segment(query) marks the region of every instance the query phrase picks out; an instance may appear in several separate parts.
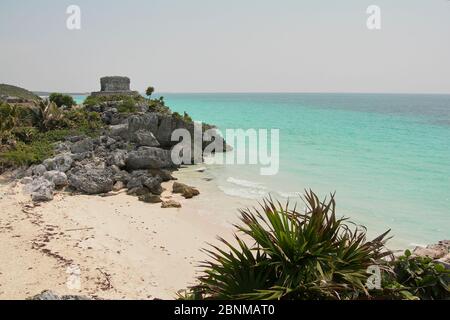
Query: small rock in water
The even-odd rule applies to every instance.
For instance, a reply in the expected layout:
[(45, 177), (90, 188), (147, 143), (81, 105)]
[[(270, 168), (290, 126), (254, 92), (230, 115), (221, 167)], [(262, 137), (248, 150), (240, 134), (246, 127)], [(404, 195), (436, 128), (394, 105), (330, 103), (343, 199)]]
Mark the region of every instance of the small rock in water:
[(161, 207), (164, 208), (181, 208), (182, 206), (179, 202), (172, 200), (168, 200), (170, 201), (165, 201), (163, 202)]

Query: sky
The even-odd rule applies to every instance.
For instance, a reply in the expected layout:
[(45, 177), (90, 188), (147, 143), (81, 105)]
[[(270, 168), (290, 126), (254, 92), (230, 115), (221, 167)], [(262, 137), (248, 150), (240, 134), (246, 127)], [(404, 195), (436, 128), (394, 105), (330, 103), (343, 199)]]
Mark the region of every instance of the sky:
[[(444, 0), (275, 0), (129, 0), (125, 1), (107, 0), (0, 0), (0, 82), (21, 86), (31, 90), (69, 92), (87, 92), (99, 90), (99, 77), (109, 75), (130, 76), (133, 89), (142, 91), (151, 84), (160, 92), (372, 92), (403, 93), (450, 93), (450, 1)], [(69, 30), (66, 26), (67, 15), (66, 10), (69, 5), (78, 5), (81, 10), (81, 30)], [(366, 12), (369, 5), (378, 5), (381, 9), (381, 30), (369, 30), (365, 24), (369, 16)]]

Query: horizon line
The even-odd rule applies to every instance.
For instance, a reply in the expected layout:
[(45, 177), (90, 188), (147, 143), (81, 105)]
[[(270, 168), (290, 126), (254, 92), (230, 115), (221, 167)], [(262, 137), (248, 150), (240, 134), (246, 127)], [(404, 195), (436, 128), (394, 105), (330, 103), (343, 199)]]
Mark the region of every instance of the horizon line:
[[(450, 92), (368, 92), (346, 91), (156, 91), (153, 93), (157, 95), (162, 94), (368, 94), (402, 95), (450, 95)], [(71, 91), (58, 91), (36, 90), (31, 90), (31, 92), (36, 93), (60, 93), (64, 94), (75, 93), (82, 95), (88, 95), (92, 92), (88, 91)], [(145, 92), (137, 91), (145, 96)]]

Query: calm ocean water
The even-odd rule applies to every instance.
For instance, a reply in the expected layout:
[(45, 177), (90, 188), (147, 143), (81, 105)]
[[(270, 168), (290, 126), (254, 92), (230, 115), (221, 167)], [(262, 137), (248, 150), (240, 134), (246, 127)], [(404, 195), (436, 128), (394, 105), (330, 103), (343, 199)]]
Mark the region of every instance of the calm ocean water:
[(220, 187), (227, 194), (242, 197), (259, 199), (269, 193), (280, 198), (296, 198), (296, 194), (309, 187), (322, 197), (336, 191), (338, 213), (368, 227), (371, 235), (391, 228), (397, 245), (425, 244), (450, 237), (450, 95), (337, 94), (163, 94), (167, 103), (174, 111), (186, 111), (196, 120), (214, 124), (221, 129), (275, 128), (280, 129), (280, 172), (277, 176), (267, 177), (259, 175), (259, 166), (213, 166), (209, 168)]

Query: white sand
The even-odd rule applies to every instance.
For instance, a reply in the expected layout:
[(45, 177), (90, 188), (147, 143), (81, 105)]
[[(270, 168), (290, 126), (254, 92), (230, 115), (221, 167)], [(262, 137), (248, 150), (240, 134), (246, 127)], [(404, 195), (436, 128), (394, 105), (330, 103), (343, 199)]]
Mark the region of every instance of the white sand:
[[(226, 196), (218, 190), (213, 181), (206, 181), (207, 173), (196, 172), (194, 166), (175, 174), (182, 182), (197, 187), (202, 194), (190, 201), (166, 191), (163, 196), (179, 201), (183, 204), (183, 209), (162, 209), (159, 204), (147, 204), (123, 193), (110, 197), (88, 196), (71, 196), (59, 193), (52, 202), (33, 207), (29, 195), (23, 194), (21, 184), (0, 184), (0, 299), (23, 299), (49, 289), (59, 294), (79, 294), (108, 299), (175, 299), (177, 291), (195, 283), (198, 262), (207, 257), (200, 249), (206, 247), (206, 242), (215, 243), (217, 235), (230, 239), (233, 231), (230, 223), (237, 221), (237, 208), (254, 204), (254, 202)], [(74, 289), (66, 284), (73, 278), (68, 265), (80, 269), (81, 289)], [(171, 191), (171, 183), (166, 183), (164, 187)]]

